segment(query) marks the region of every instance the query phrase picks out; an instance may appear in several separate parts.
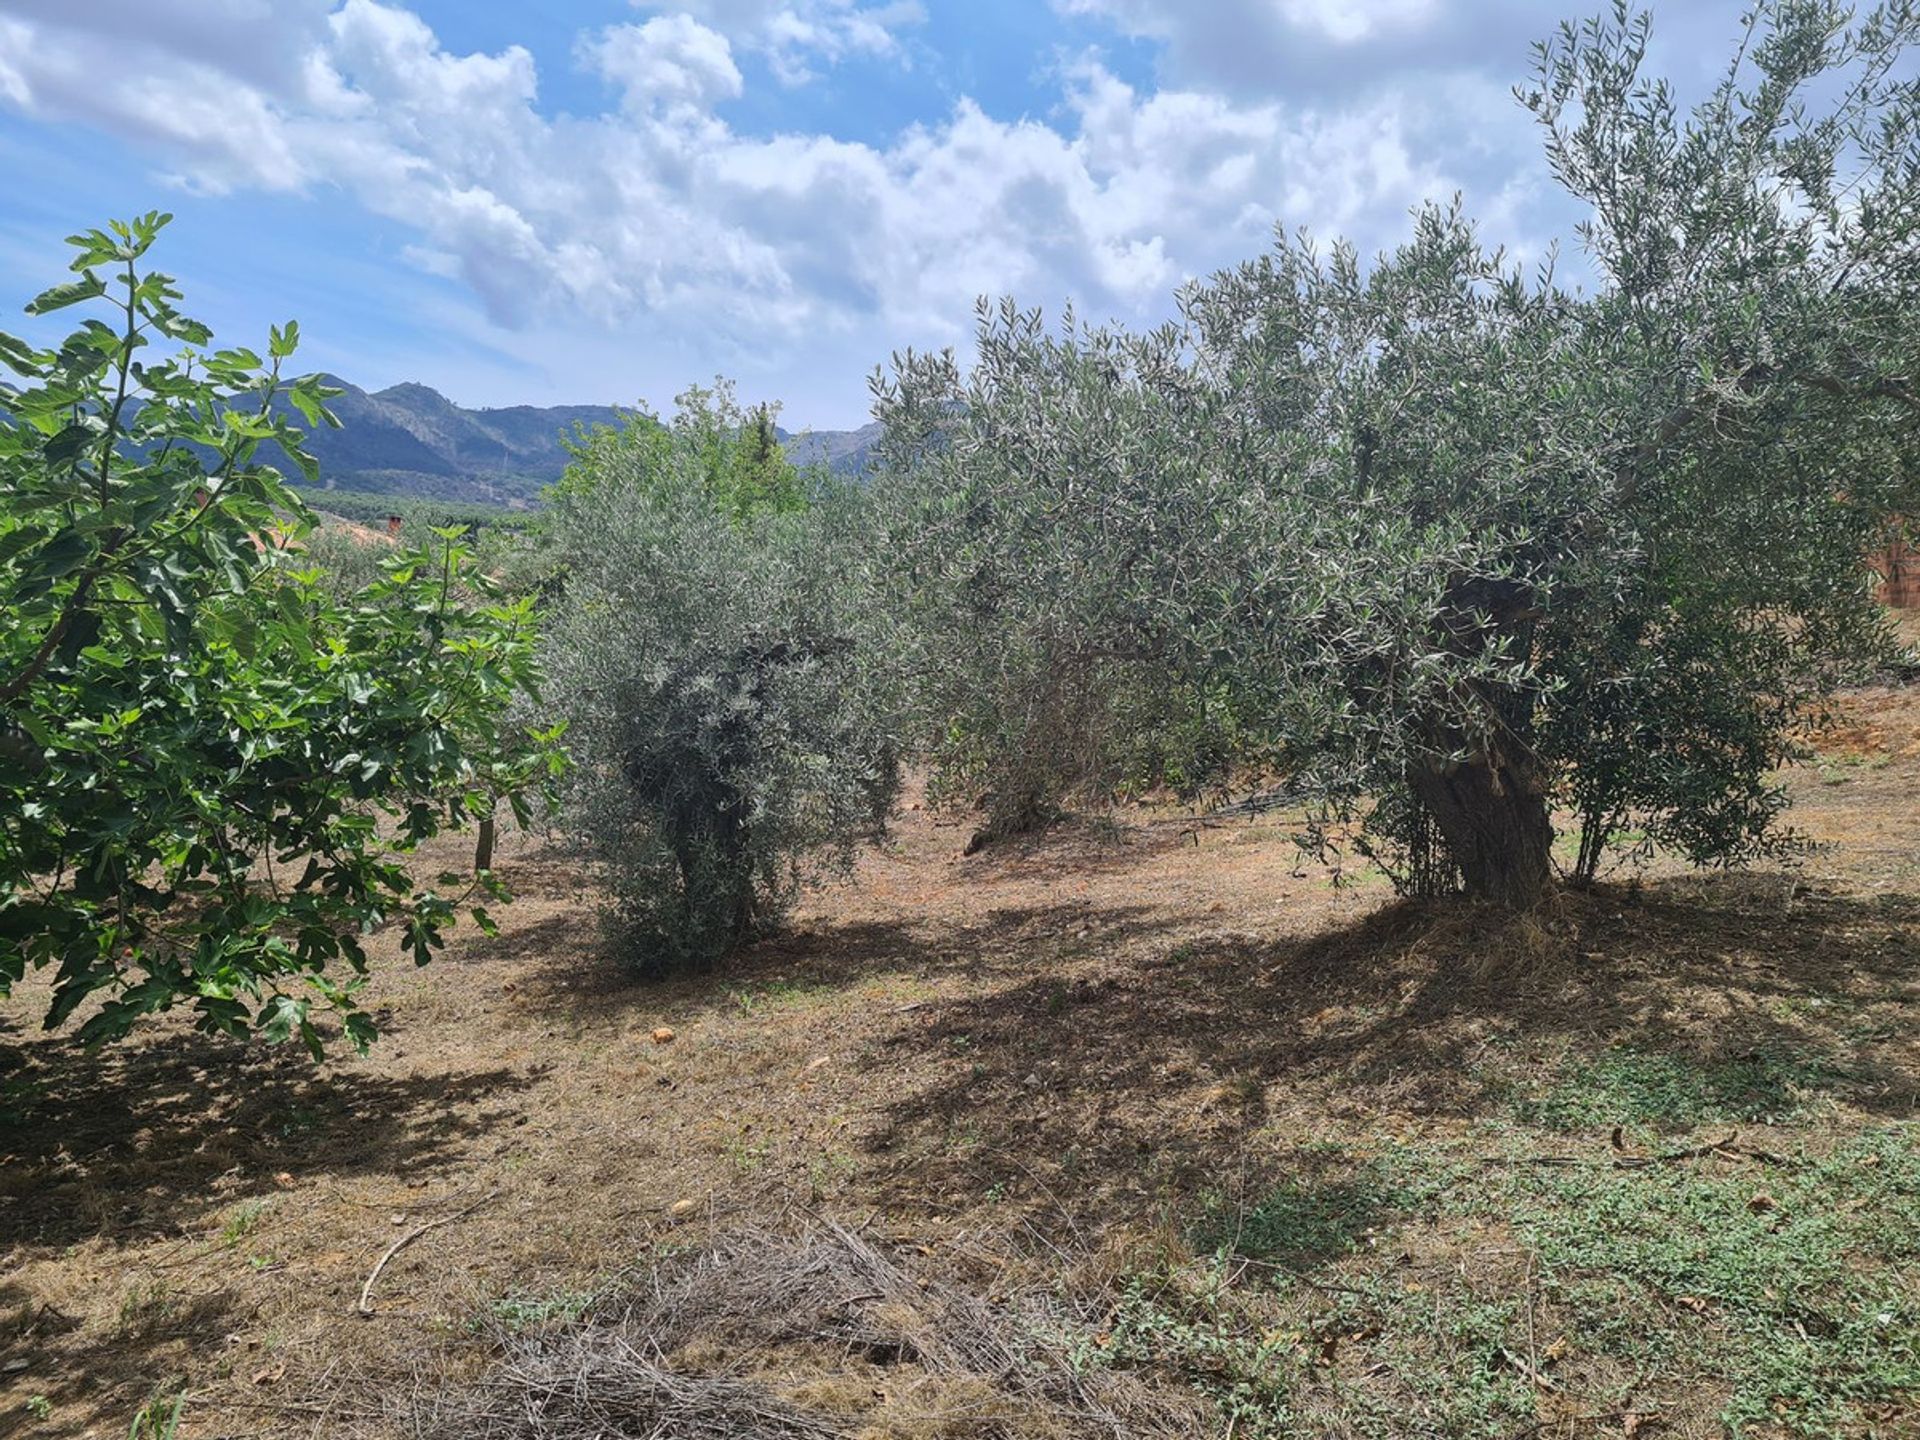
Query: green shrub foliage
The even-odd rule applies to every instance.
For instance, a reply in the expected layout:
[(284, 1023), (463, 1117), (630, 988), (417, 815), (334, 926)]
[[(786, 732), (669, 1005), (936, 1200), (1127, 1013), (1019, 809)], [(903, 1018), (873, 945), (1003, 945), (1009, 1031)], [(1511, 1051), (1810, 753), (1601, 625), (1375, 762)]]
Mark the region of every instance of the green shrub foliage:
[(300, 537), (300, 567), (318, 570), (320, 586), (331, 596), (341, 600), (361, 592), (378, 579), (395, 552), (384, 539), (357, 533), (346, 525), (328, 523), (323, 519)]
[(1270, 254), (1186, 290), (1179, 324), (1142, 336), (1042, 321), (1009, 305), (982, 309), (976, 364), (908, 353), (875, 386), (887, 462), (905, 499), (897, 550), (924, 622), (916, 665), (963, 744), (961, 772), (985, 754), (1055, 787), (1113, 752), (1099, 726), (1130, 687), (1221, 699), (1214, 733), (1325, 801), (1327, 820), (1365, 820), (1361, 844), (1415, 891), (1457, 888), (1503, 905), (1529, 905), (1550, 881), (1555, 808), (1579, 816), (1578, 875), (1591, 876), (1610, 841), (1632, 827), (1702, 863), (1736, 862), (1772, 844), (1782, 797), (1774, 777), (1824, 696), (1885, 641), (1863, 560), (1890, 517), (1920, 508), (1920, 91), (1911, 77), (1920, 13), (1897, 4), (1858, 17), (1835, 3), (1757, 4), (1723, 80), (1689, 113), (1645, 67), (1649, 20), (1621, 6), (1538, 47), (1536, 77), (1518, 96), (1538, 119), (1553, 172), (1586, 210), (1579, 286), (1490, 249), (1457, 207), (1422, 209), (1407, 243), (1365, 265), (1351, 247), (1282, 234)]
[(122, 1037), (144, 1016), (186, 1004), (208, 1031), (299, 1038), (319, 1056), (327, 1011), (362, 1048), (374, 1029), (358, 1002), (367, 966), (360, 936), (393, 925), (420, 964), (439, 947), (472, 880), (448, 889), (418, 881), (406, 858), (416, 845), (505, 801), (524, 813), (529, 790), (558, 763), (550, 741), (508, 722), (505, 701), (537, 681), (530, 603), (497, 604), (463, 548), (446, 536), (397, 555), (363, 591), (336, 598), (300, 548), (308, 517), (294, 491), (257, 457), (267, 445), (312, 466), (273, 400), (282, 396), (312, 423), (327, 423), (327, 391), (315, 378), (282, 379), (298, 331), (275, 329), (266, 360), (245, 349), (210, 349), (207, 328), (179, 313), (171, 280), (140, 267), (165, 215), (74, 237), (74, 276), (27, 307), (37, 315), (95, 302), (105, 308), (52, 350), (0, 335), (0, 359), (18, 380), (0, 387), (0, 587), (9, 608), (0, 654), (0, 995), (42, 966), (54, 970), (48, 1027), (76, 1019), (87, 1042)]
[(600, 865), (610, 888), (622, 950), (646, 973), (705, 966), (777, 922), (809, 877), (849, 864), (860, 839), (879, 835), (892, 804), (898, 780), (882, 675), (869, 640), (868, 597), (853, 494), (823, 495), (810, 507), (796, 506), (786, 485), (736, 486), (739, 474), (766, 476), (756, 453), (763, 439), (750, 419), (725, 441), (745, 453), (716, 461), (711, 427), (638, 424), (592, 437), (555, 495), (555, 535), (568, 568), (549, 661), (576, 762), (565, 807), (568, 828)]
[(1219, 598), (1216, 577), (1191, 567), (1196, 556), (1215, 566), (1224, 556), (1212, 543), (1235, 518), (1231, 503), (1214, 510), (1205, 485), (1181, 480), (1176, 419), (1149, 375), (1175, 377), (1180, 357), (1173, 331), (1136, 338), (1067, 321), (1051, 335), (1038, 312), (981, 303), (978, 364), (964, 374), (951, 354), (898, 356), (895, 377), (876, 381), (876, 414), (886, 422), (875, 501), (884, 519), (889, 604), (901, 632), (892, 646), (911, 684), (918, 746), (934, 757), (934, 798), (983, 806), (986, 840), (1048, 823), (1066, 798), (1164, 782), (1191, 793), (1223, 779), (1226, 759), (1240, 747), (1239, 692), (1208, 677), (1205, 634), (1186, 622)]

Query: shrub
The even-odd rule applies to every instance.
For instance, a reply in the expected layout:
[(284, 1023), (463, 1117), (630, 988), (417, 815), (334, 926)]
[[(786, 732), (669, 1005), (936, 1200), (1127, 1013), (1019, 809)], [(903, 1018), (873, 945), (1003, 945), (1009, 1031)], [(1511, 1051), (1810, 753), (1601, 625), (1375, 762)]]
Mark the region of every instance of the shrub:
[(1236, 697), (1210, 682), (1191, 612), (1213, 599), (1206, 575), (1179, 563), (1227, 518), (1205, 511), (1203, 491), (1180, 478), (1184, 462), (1161, 397), (1147, 380), (1178, 362), (1163, 333), (1138, 340), (1067, 321), (1057, 336), (1047, 333), (1037, 312), (981, 303), (978, 365), (963, 374), (950, 355), (908, 355), (876, 387), (876, 414), (886, 423), (876, 501), (886, 517), (887, 608), (899, 631), (892, 645), (910, 682), (916, 745), (935, 761), (934, 798), (983, 806), (982, 841), (1043, 826), (1073, 797), (1168, 782), (1191, 793), (1223, 778)]
[(346, 525), (327, 524), (323, 521), (302, 535), (300, 565), (319, 570), (319, 584), (330, 596), (343, 599), (364, 590), (379, 578), (387, 561), (395, 557), (396, 550), (383, 539), (357, 534)]
[[(587, 443), (555, 498), (555, 538), (568, 574), (553, 632), (550, 666), (577, 762), (564, 810), (570, 828), (607, 877), (622, 949), (644, 973), (706, 965), (779, 920), (807, 877), (850, 863), (857, 840), (879, 834), (892, 804), (898, 777), (870, 630), (849, 496), (827, 497), (811, 508), (743, 505), (738, 490), (715, 488), (710, 437), (635, 424)], [(757, 444), (751, 425), (738, 443)]]
[[(10, 605), (0, 664), (0, 996), (32, 969), (55, 968), (49, 1029), (95, 1005), (78, 1032), (89, 1043), (123, 1036), (143, 1017), (186, 1003), (204, 1030), (300, 1039), (319, 1056), (325, 1011), (363, 1048), (374, 1028), (356, 1001), (367, 969), (361, 934), (393, 923), (420, 964), (441, 944), (470, 880), (451, 891), (415, 880), (405, 856), (424, 839), (509, 801), (518, 811), (555, 759), (548, 741), (503, 719), (505, 697), (536, 685), (530, 602), (500, 605), (449, 538), (403, 556), (364, 592), (338, 601), (297, 548), (308, 517), (297, 496), (258, 456), (267, 444), (312, 467), (273, 401), (283, 395), (312, 422), (329, 421), (318, 379), (281, 380), (298, 330), (274, 330), (267, 362), (245, 349), (207, 351), (207, 329), (179, 313), (168, 277), (138, 271), (166, 216), (74, 237), (76, 279), (45, 292), (28, 309), (40, 314), (111, 297), (112, 326), (92, 318), (51, 351), (0, 335), (0, 360), (25, 383), (0, 387), (0, 589)], [(149, 348), (170, 339), (183, 348), (163, 357)]]

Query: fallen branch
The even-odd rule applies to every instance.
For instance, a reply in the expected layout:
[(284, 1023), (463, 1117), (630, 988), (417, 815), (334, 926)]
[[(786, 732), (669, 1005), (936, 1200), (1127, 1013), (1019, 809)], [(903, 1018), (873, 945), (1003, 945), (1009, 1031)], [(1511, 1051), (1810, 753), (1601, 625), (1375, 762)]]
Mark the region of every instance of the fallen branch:
[(1515, 1371), (1537, 1388), (1552, 1391), (1560, 1387), (1540, 1369), (1538, 1365), (1519, 1355), (1510, 1348), (1502, 1346), (1499, 1353)]
[[(1644, 1168), (1657, 1164), (1674, 1163), (1716, 1155), (1753, 1160), (1760, 1163), (1789, 1167), (1796, 1163), (1788, 1158), (1769, 1151), (1738, 1146), (1739, 1132), (1735, 1131), (1722, 1141), (1646, 1156), (1619, 1155), (1613, 1162), (1616, 1168)], [(1616, 1137), (1616, 1148), (1622, 1148)]]
[[(1616, 1169), (1633, 1170), (1715, 1156), (1744, 1159), (1784, 1168), (1796, 1168), (1801, 1162), (1774, 1152), (1737, 1145), (1738, 1131), (1723, 1140), (1649, 1155), (1618, 1154), (1606, 1161), (1582, 1156), (1559, 1155), (1481, 1156), (1479, 1162), (1482, 1166), (1528, 1165), (1569, 1168), (1590, 1168), (1604, 1166)], [(1624, 1150), (1624, 1143), (1616, 1126), (1613, 1143), (1616, 1150)]]
[(431, 1231), (459, 1221), (498, 1197), (500, 1191), (494, 1190), (457, 1212), (420, 1224), (396, 1240), (379, 1259), (368, 1276), (360, 1294), (356, 1312), (364, 1318), (371, 1318), (375, 1313), (371, 1303), (371, 1294), (374, 1286), (387, 1264), (401, 1251)]
[(1644, 1426), (1655, 1425), (1664, 1426), (1660, 1411), (1652, 1409), (1646, 1410), (1613, 1410), (1561, 1416), (1537, 1420), (1509, 1433), (1505, 1440), (1527, 1440), (1550, 1427), (1616, 1421), (1628, 1422), (1627, 1435), (1637, 1435)]

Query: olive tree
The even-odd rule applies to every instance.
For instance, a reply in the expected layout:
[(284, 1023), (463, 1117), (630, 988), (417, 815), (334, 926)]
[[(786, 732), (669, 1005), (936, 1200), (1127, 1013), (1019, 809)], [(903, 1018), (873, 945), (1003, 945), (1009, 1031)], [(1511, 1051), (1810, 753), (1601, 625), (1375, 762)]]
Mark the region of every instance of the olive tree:
[(757, 505), (733, 478), (768, 474), (762, 426), (752, 417), (729, 436), (742, 453), (715, 459), (713, 427), (637, 423), (593, 437), (557, 494), (553, 536), (567, 573), (554, 624), (548, 665), (576, 764), (563, 806), (563, 822), (607, 879), (621, 948), (643, 974), (708, 965), (778, 922), (807, 879), (848, 866), (861, 839), (878, 836), (891, 809), (897, 778), (881, 661), (870, 642), (867, 567), (851, 515), (857, 495), (824, 493), (798, 508), (787, 485), (756, 486)]
[[(1352, 247), (1282, 234), (1271, 253), (1184, 291), (1178, 326), (1141, 337), (1069, 326), (1054, 336), (1010, 307), (986, 313), (970, 374), (945, 357), (902, 356), (876, 393), (895, 467), (917, 477), (925, 511), (990, 552), (1003, 529), (1046, 558), (1008, 621), (990, 566), (946, 563), (943, 614), (979, 630), (950, 653), (994, 654), (994, 631), (1031, 632), (1034, 617), (1102, 653), (1143, 656), (1171, 688), (1230, 695), (1236, 742), (1367, 828), (1362, 843), (1416, 890), (1455, 889), (1509, 907), (1530, 905), (1551, 881), (1556, 808), (1571, 807), (1582, 834), (1573, 872), (1590, 876), (1609, 840), (1631, 821), (1698, 862), (1733, 862), (1767, 846), (1782, 800), (1772, 772), (1794, 754), (1808, 712), (1882, 637), (1863, 558), (1890, 514), (1915, 508), (1917, 278), (1920, 274), (1920, 111), (1910, 63), (1920, 16), (1901, 3), (1856, 20), (1837, 4), (1780, 2), (1754, 7), (1724, 78), (1690, 111), (1644, 69), (1650, 20), (1621, 8), (1544, 42), (1521, 100), (1539, 120), (1552, 170), (1588, 211), (1577, 237), (1585, 284), (1566, 284), (1553, 263), (1526, 269), (1486, 243), (1457, 206), (1423, 208), (1408, 242), (1365, 263)], [(984, 573), (992, 606), (966, 605)]]
[(884, 422), (876, 496), (896, 654), (912, 691), (916, 746), (934, 758), (933, 798), (982, 805), (986, 821), (975, 843), (1044, 826), (1076, 794), (1100, 794), (1126, 782), (1195, 788), (1220, 777), (1238, 694), (1209, 683), (1200, 668), (1206, 638), (1186, 621), (1209, 584), (1202, 570), (1224, 558), (1218, 545), (1238, 508), (1183, 451), (1185, 357), (1176, 331), (1133, 338), (1067, 318), (1057, 334), (1049, 333), (1039, 312), (981, 302), (978, 364), (964, 373), (950, 353), (897, 355), (893, 375), (875, 377), (875, 412)]

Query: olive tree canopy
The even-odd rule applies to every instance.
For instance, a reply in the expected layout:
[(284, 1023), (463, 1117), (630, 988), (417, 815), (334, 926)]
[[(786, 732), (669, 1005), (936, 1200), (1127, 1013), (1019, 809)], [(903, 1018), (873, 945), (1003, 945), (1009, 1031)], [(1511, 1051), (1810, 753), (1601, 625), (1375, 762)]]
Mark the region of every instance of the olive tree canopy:
[[(907, 353), (875, 387), (890, 462), (908, 499), (897, 542), (923, 611), (921, 667), (937, 694), (990, 693), (1012, 655), (1034, 668), (1021, 693), (1042, 697), (1062, 655), (1134, 666), (1135, 690), (1198, 697), (1225, 714), (1219, 732), (1343, 814), (1366, 815), (1364, 845), (1409, 884), (1523, 907), (1550, 883), (1555, 809), (1571, 809), (1581, 833), (1571, 870), (1590, 877), (1609, 840), (1630, 824), (1699, 862), (1732, 862), (1765, 849), (1783, 801), (1771, 774), (1794, 754), (1811, 708), (1884, 639), (1863, 559), (1892, 516), (1914, 513), (1920, 417), (1920, 112), (1912, 66), (1920, 12), (1903, 2), (1858, 18), (1837, 4), (1774, 0), (1754, 7), (1721, 82), (1689, 111), (1645, 68), (1650, 19), (1621, 7), (1538, 45), (1534, 78), (1516, 94), (1538, 120), (1554, 175), (1586, 208), (1575, 259), (1525, 268), (1488, 243), (1457, 206), (1423, 208), (1406, 243), (1365, 263), (1352, 247), (1282, 234), (1271, 253), (1184, 291), (1178, 324), (1142, 337), (983, 307), (977, 363)], [(1102, 712), (1164, 724), (1151, 705)]]

